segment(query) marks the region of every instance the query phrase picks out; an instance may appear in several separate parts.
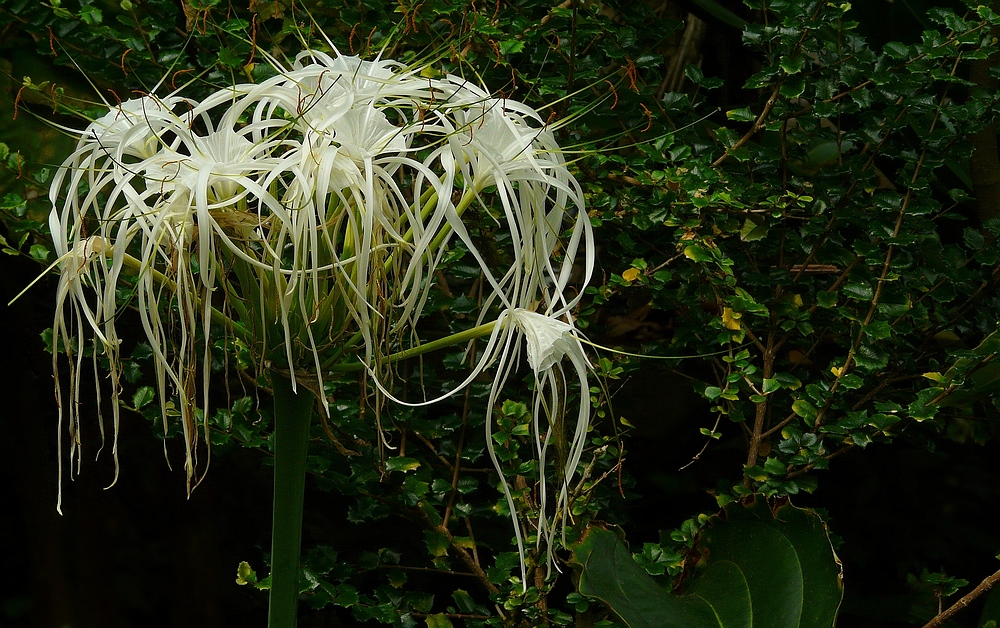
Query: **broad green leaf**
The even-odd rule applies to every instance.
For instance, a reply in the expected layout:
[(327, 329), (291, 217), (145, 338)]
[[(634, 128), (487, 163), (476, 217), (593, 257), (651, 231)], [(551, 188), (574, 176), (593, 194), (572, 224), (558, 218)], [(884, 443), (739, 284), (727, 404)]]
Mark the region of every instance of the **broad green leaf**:
[(868, 371), (877, 371), (885, 368), (888, 363), (889, 357), (887, 352), (878, 347), (861, 344), (853, 356), (859, 368)]
[(673, 595), (648, 576), (613, 532), (593, 526), (586, 531), (583, 540), (573, 549), (573, 560), (581, 571), (579, 590), (581, 594), (601, 599), (629, 628), (699, 628), (703, 626), (719, 626), (711, 605), (702, 597)]
[[(812, 510), (797, 508), (786, 502), (772, 511), (763, 497), (758, 496), (747, 507), (732, 503), (724, 509), (725, 519), (715, 517), (705, 526), (699, 546), (711, 552), (707, 569), (711, 569), (713, 561), (729, 561), (739, 566), (749, 586), (753, 609), (751, 625), (755, 628), (788, 626), (805, 628), (833, 626), (843, 594), (841, 565), (830, 543), (825, 524)], [(697, 579), (691, 589), (698, 590)]]
[(796, 75), (788, 78), (781, 86), (780, 91), (781, 95), (787, 98), (798, 98), (805, 90), (806, 86), (806, 82), (804, 77), (800, 75)]
[(613, 531), (590, 527), (574, 550), (574, 564), (580, 572), (579, 590), (582, 594), (601, 599), (627, 627), (686, 628), (828, 628), (834, 624), (843, 594), (841, 567), (829, 541), (824, 522), (813, 512), (784, 503), (772, 510), (764, 497), (756, 496), (746, 505), (732, 502), (703, 526), (696, 548), (702, 558), (689, 585), (678, 595), (670, 592), (645, 573)]

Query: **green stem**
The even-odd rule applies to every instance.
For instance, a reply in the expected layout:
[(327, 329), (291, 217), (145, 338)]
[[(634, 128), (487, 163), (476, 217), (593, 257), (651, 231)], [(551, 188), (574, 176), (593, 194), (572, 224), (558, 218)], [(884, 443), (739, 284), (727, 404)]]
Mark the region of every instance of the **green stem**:
[[(176, 294), (177, 287), (174, 281), (159, 271), (143, 264), (140, 260), (126, 253), (123, 257), (123, 265), (132, 269), (138, 274), (145, 272), (150, 273), (156, 282), (166, 287)], [(249, 340), (247, 331), (240, 323), (228, 317), (220, 311), (213, 307), (210, 311), (211, 320), (215, 323), (229, 329), (245, 341)], [(191, 295), (200, 311), (202, 302), (198, 295)]]
[(291, 381), (283, 375), (271, 372), (274, 406), (274, 486), (271, 564), (271, 586), (269, 596), (268, 628), (295, 628), (298, 596), (298, 565), (301, 547), (303, 501), (307, 453), (314, 396), (303, 387), (293, 392)]
[[(492, 321), (470, 329), (442, 338), (413, 347), (409, 349), (391, 354), (383, 358), (383, 362), (390, 363), (425, 354), (439, 349), (469, 341), (490, 334), (496, 325), (496, 321)], [(364, 370), (365, 366), (363, 362), (353, 362), (351, 363), (336, 364), (329, 366), (329, 371), (342, 372), (347, 372)]]

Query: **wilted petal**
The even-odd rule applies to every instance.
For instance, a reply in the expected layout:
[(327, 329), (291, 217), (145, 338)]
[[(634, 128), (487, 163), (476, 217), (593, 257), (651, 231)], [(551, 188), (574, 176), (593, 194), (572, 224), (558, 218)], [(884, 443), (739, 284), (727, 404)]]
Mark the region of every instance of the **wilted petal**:
[(565, 357), (573, 357), (587, 362), (577, 330), (571, 325), (562, 320), (523, 309), (516, 309), (510, 314), (511, 320), (524, 335), (527, 345), (527, 362), (536, 375), (548, 370)]

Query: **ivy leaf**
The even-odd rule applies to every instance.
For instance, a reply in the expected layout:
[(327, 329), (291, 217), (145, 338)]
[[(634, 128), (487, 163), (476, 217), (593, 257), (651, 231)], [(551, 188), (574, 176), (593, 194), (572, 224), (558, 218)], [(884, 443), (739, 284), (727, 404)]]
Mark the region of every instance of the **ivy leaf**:
[(874, 291), (871, 285), (859, 283), (849, 283), (842, 288), (843, 293), (850, 298), (857, 300), (870, 302), (874, 296)]
[(785, 464), (776, 458), (768, 457), (763, 466), (766, 472), (772, 475), (783, 475), (787, 472)]
[(854, 359), (858, 367), (866, 371), (873, 372), (884, 369), (887, 365), (889, 360), (889, 356), (887, 352), (874, 346), (861, 344), (854, 355)]
[(132, 400), (132, 407), (137, 410), (142, 408), (152, 402), (155, 396), (155, 393), (153, 388), (149, 386), (145, 386), (138, 389), (134, 394)]
[(740, 236), (743, 241), (751, 242), (763, 239), (768, 235), (768, 228), (764, 225), (759, 225), (747, 218), (740, 230)]
[(518, 53), (523, 51), (525, 47), (525, 43), (523, 40), (513, 39), (500, 42), (499, 47), (502, 56), (506, 56), (514, 53)]

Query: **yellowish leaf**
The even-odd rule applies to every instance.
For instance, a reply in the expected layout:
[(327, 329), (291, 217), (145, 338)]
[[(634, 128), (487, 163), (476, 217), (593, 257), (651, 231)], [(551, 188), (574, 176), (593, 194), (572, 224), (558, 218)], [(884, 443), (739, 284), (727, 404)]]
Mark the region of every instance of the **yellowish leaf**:
[(736, 331), (741, 330), (741, 324), (738, 319), (742, 316), (736, 312), (735, 314), (731, 308), (725, 307), (722, 313), (722, 321), (724, 326), (728, 329)]

